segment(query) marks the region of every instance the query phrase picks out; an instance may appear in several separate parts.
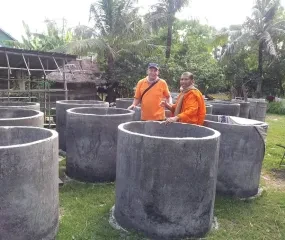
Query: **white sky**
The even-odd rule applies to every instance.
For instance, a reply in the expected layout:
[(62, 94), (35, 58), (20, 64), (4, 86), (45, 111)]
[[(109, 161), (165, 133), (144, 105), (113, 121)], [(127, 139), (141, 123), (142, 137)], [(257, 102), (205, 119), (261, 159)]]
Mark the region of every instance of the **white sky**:
[[(0, 27), (17, 39), (20, 40), (21, 36), (24, 32), (22, 25), (22, 20), (24, 20), (30, 27), (32, 31), (42, 32), (44, 29), (43, 21), (47, 18), (62, 21), (63, 16), (66, 19), (69, 27), (74, 27), (79, 23), (88, 25), (89, 10), (90, 4), (94, 2), (94, 0), (83, 0), (79, 1), (61, 0), (9, 0), (7, 1), (1, 0)], [(176, 16), (182, 19), (191, 19), (193, 18), (201, 20), (202, 23), (206, 23), (220, 29), (218, 28), (226, 27), (232, 24), (238, 24), (243, 22), (248, 15), (249, 17), (254, 0), (192, 0), (189, 6)], [(139, 5), (143, 7), (146, 11), (150, 4), (154, 4), (157, 0), (139, 0)], [(285, 7), (285, 0), (281, 0), (282, 5)]]

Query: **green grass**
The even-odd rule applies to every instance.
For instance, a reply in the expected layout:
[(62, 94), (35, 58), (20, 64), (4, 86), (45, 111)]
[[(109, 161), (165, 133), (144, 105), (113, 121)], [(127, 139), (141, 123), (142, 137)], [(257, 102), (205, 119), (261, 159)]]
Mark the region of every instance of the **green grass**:
[(281, 148), (276, 146), (276, 144), (281, 144), (285, 145), (285, 116), (278, 115), (274, 115), (270, 114), (269, 116), (268, 114), (266, 121), (269, 125), (268, 133), (266, 141), (266, 151), (265, 158), (263, 164), (263, 169), (267, 171), (277, 168), (279, 163), (281, 159), (282, 154), (284, 153), (284, 149)]
[[(285, 168), (277, 170), (278, 166), (283, 150), (276, 147), (275, 144), (280, 143), (285, 143), (285, 116), (270, 115), (266, 118), (269, 125), (266, 154), (263, 166), (263, 172), (262, 185), (264, 189), (262, 196), (254, 200), (242, 201), (221, 197), (216, 197), (215, 208), (215, 215), (218, 219), (219, 229), (211, 231), (205, 239), (218, 240), (285, 240)], [(135, 234), (127, 235), (115, 230), (108, 224), (109, 212), (114, 203), (114, 184), (87, 184), (74, 181), (70, 181), (60, 188), (60, 209), (61, 215), (59, 231), (57, 240), (137, 240), (144, 238)], [(64, 171), (64, 160), (60, 164), (60, 174), (62, 175)]]

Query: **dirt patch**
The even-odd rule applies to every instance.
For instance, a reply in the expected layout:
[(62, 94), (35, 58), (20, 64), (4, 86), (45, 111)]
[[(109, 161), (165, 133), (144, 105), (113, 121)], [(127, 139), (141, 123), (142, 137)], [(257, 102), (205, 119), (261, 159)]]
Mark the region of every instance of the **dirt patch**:
[(269, 172), (265, 173), (262, 173), (262, 178), (268, 186), (272, 187), (279, 190), (285, 191), (285, 168), (281, 168), (283, 169), (273, 169)]
[(272, 169), (272, 171), (271, 171), (273, 176), (278, 180), (283, 181), (284, 184), (285, 182), (285, 168), (282, 168), (278, 169)]

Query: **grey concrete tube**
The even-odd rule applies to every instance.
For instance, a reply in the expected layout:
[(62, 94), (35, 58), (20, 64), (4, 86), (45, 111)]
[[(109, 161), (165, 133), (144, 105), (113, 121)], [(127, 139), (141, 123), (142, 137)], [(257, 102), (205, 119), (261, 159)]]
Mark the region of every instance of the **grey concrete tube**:
[(213, 106), (212, 113), (214, 115), (218, 115), (235, 116), (239, 116), (240, 112), (240, 105), (239, 103), (235, 103), (224, 101), (210, 101), (212, 102), (208, 102)]
[(40, 111), (40, 104), (35, 102), (16, 102), (10, 101), (12, 102), (0, 102), (0, 108), (14, 108), (29, 109), (36, 110)]
[(220, 133), (214, 130), (196, 125), (173, 123), (169, 125), (159, 122), (132, 122), (119, 125), (117, 155), (116, 182), (116, 196), (114, 216), (119, 225), (127, 229), (140, 231), (152, 239), (170, 239), (188, 237), (202, 237), (211, 229), (215, 196)]
[(69, 177), (82, 181), (89, 182), (109, 182), (115, 180), (116, 168), (117, 131), (119, 124), (133, 120), (134, 111), (130, 110), (115, 108), (76, 108), (67, 110), (67, 122), (66, 137), (67, 148), (66, 152), (67, 156), (66, 163), (66, 172)]
[(264, 99), (255, 99), (249, 98), (248, 100), (250, 103), (250, 108), (249, 117), (250, 119), (254, 119), (260, 121), (265, 122), (266, 115), (268, 102)]
[(240, 110), (239, 117), (245, 118), (249, 118), (250, 106), (250, 102), (247, 102), (239, 100), (232, 100), (233, 103), (237, 103), (240, 104)]
[(43, 127), (44, 125), (44, 115), (42, 112), (35, 110), (26, 109), (10, 108), (0, 108), (0, 126), (26, 126)]
[(134, 98), (117, 98), (116, 101), (116, 108), (121, 108), (126, 109), (130, 106), (131, 106), (134, 100)]
[(219, 119), (222, 116), (206, 115), (206, 119), (203, 125), (221, 132), (221, 138), (219, 160), (217, 188), (217, 192), (221, 194), (241, 198), (247, 198), (256, 195), (258, 191), (261, 171), (265, 150), (264, 138), (267, 131), (268, 125), (262, 122), (253, 120), (236, 117), (231, 117), (231, 122), (221, 123)]
[(80, 107), (109, 107), (109, 103), (101, 101), (91, 100), (63, 100), (61, 101), (57, 101), (56, 104), (56, 129), (59, 134), (59, 148), (64, 151), (66, 151), (65, 128), (66, 130), (66, 110), (73, 108)]
[(213, 108), (213, 106), (209, 104), (206, 104), (206, 114), (212, 114)]
[(0, 204), (1, 208), (0, 215), (0, 239), (23, 240), (39, 239), (44, 240), (48, 240), (55, 239), (58, 226), (59, 211), (58, 168), (58, 135), (56, 131), (41, 128), (29, 127), (0, 127), (0, 164), (1, 168), (0, 175)]
[[(121, 108), (126, 109), (130, 106), (132, 105), (134, 99), (132, 98), (117, 98), (116, 101), (116, 108)], [(135, 113), (134, 115), (134, 119), (132, 120), (136, 121), (140, 121), (141, 119), (141, 109), (140, 105), (138, 106), (133, 109)]]

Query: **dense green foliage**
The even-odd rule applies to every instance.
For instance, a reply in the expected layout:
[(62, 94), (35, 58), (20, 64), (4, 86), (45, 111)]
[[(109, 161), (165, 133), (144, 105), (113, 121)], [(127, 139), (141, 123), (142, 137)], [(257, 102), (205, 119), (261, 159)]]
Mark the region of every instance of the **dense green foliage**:
[(281, 115), (285, 115), (285, 102), (270, 102), (268, 105), (267, 113), (277, 114)]
[(97, 0), (90, 7), (90, 27), (80, 25), (72, 29), (67, 27), (64, 21), (61, 27), (51, 20), (46, 21), (47, 30), (40, 34), (31, 32), (28, 26), (24, 24), (26, 33), (21, 42), (10, 42), (11, 46), (48, 51), (57, 51), (85, 55), (91, 55), (95, 56), (103, 73), (103, 78), (112, 83), (118, 83), (128, 89), (130, 94), (138, 80), (146, 75), (146, 67), (149, 62), (158, 62), (161, 67), (161, 77), (167, 80), (172, 91), (177, 91), (179, 86), (179, 79), (182, 72), (187, 71), (193, 72), (198, 86), (203, 93), (229, 92), (234, 86), (238, 96), (242, 96), (242, 85), (246, 86), (249, 96), (264, 96), (270, 95), (284, 96), (285, 78), (285, 12), (278, 0), (256, 0), (252, 10), (252, 14), (244, 23), (218, 31), (209, 25), (205, 25), (193, 20), (177, 20), (174, 14), (187, 5), (189, 1), (162, 0), (151, 7), (149, 12), (145, 16), (140, 15), (135, 0)]

